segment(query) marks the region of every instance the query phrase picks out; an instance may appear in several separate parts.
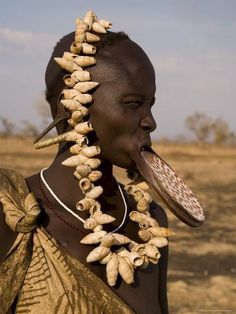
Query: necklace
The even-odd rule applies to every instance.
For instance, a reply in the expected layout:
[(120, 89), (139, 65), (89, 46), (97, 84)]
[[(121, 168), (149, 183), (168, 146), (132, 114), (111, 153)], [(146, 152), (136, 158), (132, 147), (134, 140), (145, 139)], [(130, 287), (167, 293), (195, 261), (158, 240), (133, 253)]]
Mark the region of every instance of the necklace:
[[(49, 192), (54, 198), (63, 208), (77, 219), (83, 223), (85, 223), (85, 220), (82, 218), (71, 209), (62, 202), (59, 198), (54, 192), (47, 182), (44, 176), (44, 171), (48, 169), (49, 168), (43, 168), (40, 172), (40, 178), (43, 183)], [(117, 180), (116, 181), (117, 185), (122, 198), (125, 209), (125, 212), (122, 220), (120, 224), (117, 228), (110, 232), (111, 233), (109, 234), (114, 233), (121, 229), (125, 222), (127, 217), (128, 209), (127, 203), (123, 192)]]

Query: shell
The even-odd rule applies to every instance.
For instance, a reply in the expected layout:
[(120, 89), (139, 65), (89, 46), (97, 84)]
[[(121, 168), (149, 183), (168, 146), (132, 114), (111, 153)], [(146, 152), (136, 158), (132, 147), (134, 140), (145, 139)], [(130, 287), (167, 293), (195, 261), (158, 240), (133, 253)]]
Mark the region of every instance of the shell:
[(62, 95), (63, 95), (65, 99), (71, 99), (71, 100), (77, 96), (78, 95), (80, 95), (80, 92), (74, 89), (65, 89), (62, 91)]
[(81, 110), (76, 110), (78, 111), (74, 111), (71, 116), (71, 119), (75, 122), (75, 126), (78, 125), (76, 124), (82, 121), (84, 116)]
[(88, 25), (82, 20), (78, 18), (76, 20), (76, 24), (77, 26), (75, 32), (75, 37), (76, 35), (77, 34), (81, 34), (87, 31), (88, 29)]
[(73, 59), (73, 62), (77, 64), (78, 66), (83, 67), (87, 67), (93, 65), (97, 64), (96, 63), (96, 59), (94, 57), (88, 56), (77, 56), (77, 57)]
[(69, 61), (72, 61), (77, 57), (79, 56), (76, 54), (72, 54), (74, 53), (68, 52), (67, 51), (63, 53), (63, 57), (62, 58)]
[(146, 244), (145, 249), (145, 250), (147, 257), (148, 257), (155, 260), (159, 259), (160, 257), (161, 256), (159, 251), (157, 247), (153, 245), (149, 244)]
[(106, 20), (102, 19), (98, 21), (100, 22), (99, 23), (105, 28), (108, 29), (112, 27), (112, 23)]
[(63, 99), (60, 101), (64, 107), (68, 110), (72, 112), (79, 110), (81, 107), (80, 103), (78, 101), (71, 99)]
[(86, 163), (91, 169), (97, 169), (101, 163), (101, 160), (97, 158), (87, 158)]
[(75, 40), (77, 43), (81, 43), (82, 44), (86, 39), (86, 33), (76, 33), (75, 36)]
[(107, 256), (106, 256), (103, 258), (99, 260), (100, 264), (107, 264), (111, 258), (112, 256), (112, 252), (110, 251)]
[(80, 41), (79, 42), (75, 41), (71, 44), (70, 48), (70, 52), (74, 54), (79, 54), (82, 50), (82, 45)]
[(145, 198), (148, 203), (151, 203), (152, 201), (152, 197), (148, 192), (144, 192), (143, 195), (144, 199)]
[(152, 236), (159, 237), (167, 237), (171, 236), (175, 234), (174, 232), (167, 228), (161, 227), (152, 227), (148, 229), (150, 230), (149, 231), (154, 235)]
[(99, 197), (103, 192), (103, 188), (100, 186), (95, 186), (93, 189), (86, 193), (86, 197), (92, 198), (95, 199)]
[(149, 264), (149, 260), (147, 256), (142, 256), (143, 260), (143, 262), (141, 266), (138, 268), (142, 269), (146, 269), (147, 268)]
[(101, 150), (99, 146), (86, 146), (88, 147), (84, 147), (81, 152), (84, 155), (89, 158), (93, 157), (100, 154)]
[(136, 245), (132, 247), (131, 251), (134, 252), (138, 252), (141, 256), (145, 255), (145, 244), (136, 244)]
[(100, 37), (92, 33), (88, 32), (86, 32), (85, 35), (86, 41), (89, 43), (98, 42), (100, 41)]
[(150, 233), (148, 229), (140, 229), (138, 232), (138, 234), (141, 240), (142, 240), (146, 242), (148, 241), (153, 237), (151, 233)]
[(103, 226), (101, 225), (97, 225), (93, 230), (93, 232), (97, 232), (102, 230), (103, 228)]
[(121, 247), (121, 248), (117, 250), (117, 252), (119, 256), (128, 257), (128, 258), (132, 265), (135, 265), (133, 266), (138, 267), (142, 265), (143, 263), (143, 259), (138, 253), (134, 252), (130, 252), (126, 249), (123, 247)]
[(84, 135), (88, 133), (93, 130), (91, 123), (88, 121), (84, 122), (83, 122), (76, 125), (75, 130), (78, 134)]
[(96, 201), (93, 199), (87, 198), (85, 198), (83, 199), (78, 202), (77, 201), (76, 208), (77, 210), (82, 211), (90, 210), (91, 207), (96, 205)]
[(137, 222), (135, 223), (139, 223), (145, 219), (146, 219), (146, 215), (143, 214), (136, 211), (132, 211), (129, 215), (129, 216), (131, 220)]
[(79, 70), (81, 70), (81, 67), (77, 64), (72, 61), (68, 61), (62, 58), (55, 57), (54, 59), (62, 68), (71, 73), (74, 71)]
[(125, 259), (125, 258), (118, 255), (118, 263), (119, 261), (118, 269), (119, 273), (123, 279), (127, 284), (130, 284), (134, 282), (134, 277), (133, 270), (130, 266), (129, 264)]
[(110, 249), (106, 247), (100, 246), (98, 247), (97, 247), (89, 253), (89, 254), (86, 259), (86, 262), (94, 262), (99, 260), (103, 258), (108, 255), (108, 254), (110, 251)]
[(107, 232), (102, 230), (100, 231), (96, 231), (98, 232), (91, 233), (85, 236), (80, 242), (80, 243), (85, 244), (95, 244), (100, 243), (101, 239), (107, 234)]
[[(82, 147), (82, 146), (87, 145), (88, 145), (88, 138), (84, 136), (81, 136), (83, 137), (79, 137), (78, 140), (77, 138), (75, 142)], [(78, 134), (77, 131), (76, 133)]]
[(93, 183), (91, 183), (91, 181), (87, 178), (82, 178), (79, 182), (79, 186), (82, 191), (85, 192), (89, 190), (94, 187)]
[(137, 206), (137, 210), (140, 212), (144, 212), (148, 210), (149, 208), (149, 203), (147, 203), (147, 201), (143, 198), (142, 198), (138, 201)]
[(67, 74), (63, 77), (64, 83), (67, 85), (65, 86), (72, 87), (76, 84), (76, 82), (75, 78), (74, 78), (70, 75), (72, 74)]
[(72, 78), (76, 80), (76, 82), (79, 81), (83, 82), (88, 81), (92, 80), (91, 79), (91, 76), (89, 72), (84, 70), (80, 71), (75, 71), (71, 74)]
[(97, 170), (95, 170), (91, 171), (88, 175), (88, 179), (89, 178), (91, 182), (94, 182), (98, 180), (102, 177), (102, 172)]
[(71, 118), (67, 120), (67, 122), (73, 129), (76, 125), (76, 122)]
[(105, 34), (107, 32), (104, 26), (98, 22), (94, 22), (92, 25), (92, 30), (97, 33)]
[[(83, 177), (87, 176), (90, 173), (91, 169), (88, 165), (84, 164), (80, 164), (82, 165), (78, 165), (76, 168), (76, 172), (82, 177)], [(69, 149), (73, 149), (71, 148), (75, 146), (75, 145), (73, 146)]]
[(82, 48), (83, 54), (90, 55), (94, 55), (96, 52), (96, 47), (87, 43), (83, 43), (82, 46)]
[(74, 99), (81, 103), (82, 104), (87, 104), (92, 102), (92, 100), (93, 100), (91, 95), (89, 94), (83, 94), (78, 91), (75, 90), (77, 93), (76, 97)]
[(139, 189), (138, 189), (134, 191), (133, 190), (132, 194), (136, 202), (139, 202), (143, 197), (143, 191), (142, 191)]
[(106, 267), (106, 274), (108, 283), (110, 286), (114, 286), (116, 282), (118, 274), (118, 266), (119, 266), (117, 254), (115, 253), (113, 253), (111, 258), (107, 264)]
[(132, 211), (129, 215), (129, 216), (131, 220), (137, 222), (135, 223), (139, 223), (140, 227), (142, 228), (146, 227), (144, 228), (159, 226), (158, 222), (153, 218), (152, 217), (148, 217), (147, 215), (136, 211)]
[(93, 218), (87, 218), (89, 219), (85, 220), (84, 224), (84, 228), (87, 229), (91, 229), (91, 230), (93, 229), (98, 225), (95, 219)]
[(89, 31), (90, 30), (92, 29), (92, 25), (94, 20), (94, 16), (92, 11), (88, 11), (85, 16), (83, 20), (88, 26)]
[[(102, 224), (107, 224), (115, 221), (116, 219), (110, 215), (106, 214), (104, 214), (101, 212), (99, 212), (102, 214), (98, 214), (96, 213), (100, 213), (98, 212), (95, 212), (95, 214), (94, 213), (93, 217), (97, 222), (99, 224), (104, 225)], [(97, 214), (98, 215), (94, 215), (96, 214)]]
[(94, 82), (90, 81), (91, 82), (79, 82), (74, 86), (74, 90), (75, 89), (82, 93), (86, 93), (86, 92), (91, 90), (98, 86), (99, 84), (98, 82)]
[(151, 244), (157, 247), (157, 248), (161, 248), (168, 245), (168, 240), (164, 237), (154, 237), (147, 243), (150, 244)]
[(77, 155), (76, 155), (68, 158), (62, 162), (62, 165), (70, 167), (76, 167), (81, 164), (85, 162), (86, 161), (86, 157), (81, 154)]

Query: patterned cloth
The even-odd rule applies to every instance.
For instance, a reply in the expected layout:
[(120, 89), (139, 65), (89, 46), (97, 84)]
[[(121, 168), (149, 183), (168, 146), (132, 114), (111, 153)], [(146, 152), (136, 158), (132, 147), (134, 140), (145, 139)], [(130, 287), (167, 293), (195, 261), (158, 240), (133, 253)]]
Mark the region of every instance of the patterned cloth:
[(0, 169), (0, 199), (8, 226), (14, 231), (18, 233), (17, 237), (12, 247), (0, 267), (0, 314), (4, 314), (9, 311), (14, 300), (17, 296), (16, 308), (15, 313), (38, 313), (36, 314), (63, 313), (67, 314), (76, 313), (88, 314), (105, 313), (112, 313), (116, 314), (129, 313), (134, 313), (103, 281), (90, 271), (87, 267), (77, 260), (71, 257), (59, 248), (56, 241), (51, 237), (43, 227), (37, 225), (37, 218), (40, 212), (40, 208), (33, 194), (29, 192), (26, 182), (22, 176), (11, 170)]

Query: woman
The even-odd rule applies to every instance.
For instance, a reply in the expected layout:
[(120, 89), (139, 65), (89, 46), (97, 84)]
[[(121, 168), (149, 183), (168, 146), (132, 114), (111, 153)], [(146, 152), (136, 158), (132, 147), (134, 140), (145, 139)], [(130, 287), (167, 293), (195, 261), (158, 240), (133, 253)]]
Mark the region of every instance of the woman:
[[(110, 25), (103, 20), (98, 20), (94, 13), (89, 11), (83, 20), (77, 20), (77, 31), (62, 38), (55, 48), (46, 71), (47, 99), (51, 107), (54, 122), (51, 126), (56, 126), (58, 133), (64, 135), (48, 141), (40, 140), (36, 146), (41, 147), (60, 141), (58, 153), (50, 167), (25, 180), (18, 174), (5, 170), (1, 171), (0, 199), (3, 205), (0, 215), (0, 242), (2, 262), (0, 276), (1, 298), (0, 313), (4, 313), (11, 308), (18, 313), (168, 313), (166, 282), (168, 253), (165, 238), (153, 256), (143, 251), (144, 246), (140, 245), (140, 226), (130, 213), (136, 213), (150, 222), (150, 227), (167, 227), (167, 219), (163, 209), (151, 200), (146, 192), (137, 185), (121, 186), (113, 176), (112, 169), (113, 164), (126, 169), (131, 173), (137, 173), (136, 159), (141, 155), (141, 151), (151, 146), (150, 133), (157, 127), (150, 110), (155, 101), (155, 74), (152, 64), (143, 50), (123, 33), (114, 33), (105, 31)], [(72, 80), (81, 70), (82, 66), (87, 79), (78, 79), (79, 86)], [(86, 236), (92, 232), (101, 238), (89, 245)], [(141, 196), (144, 208), (137, 211), (137, 203), (142, 204), (135, 195), (137, 189)], [(76, 59), (78, 55), (85, 58), (88, 45), (93, 46), (88, 59)], [(98, 223), (97, 215), (106, 218), (108, 222)], [(92, 250), (96, 253), (99, 244), (100, 259), (91, 254)], [(64, 52), (72, 52), (76, 54), (63, 57)], [(86, 81), (91, 81), (95, 83), (88, 85), (80, 84)], [(85, 206), (90, 200), (89, 214)], [(90, 178), (92, 173), (97, 176), (94, 180)], [(135, 253), (136, 259), (131, 262), (131, 258)], [(67, 91), (73, 90), (73, 96)], [(99, 194), (92, 197), (94, 191)], [(93, 147), (92, 154), (88, 147)], [(80, 93), (75, 91), (77, 85)], [(96, 223), (93, 227), (88, 223)], [(138, 249), (142, 251), (138, 256)]]

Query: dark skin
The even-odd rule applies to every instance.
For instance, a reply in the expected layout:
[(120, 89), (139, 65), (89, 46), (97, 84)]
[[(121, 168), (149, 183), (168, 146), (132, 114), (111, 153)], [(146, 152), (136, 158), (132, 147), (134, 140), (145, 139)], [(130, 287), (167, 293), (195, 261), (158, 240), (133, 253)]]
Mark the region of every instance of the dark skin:
[[(102, 210), (111, 214), (116, 220), (111, 227), (115, 228), (122, 220), (124, 212), (124, 205), (116, 182), (112, 173), (112, 164), (128, 169), (136, 169), (132, 156), (136, 150), (142, 147), (151, 145), (150, 134), (157, 126), (151, 112), (151, 108), (155, 100), (155, 75), (153, 67), (149, 59), (140, 47), (130, 40), (123, 40), (109, 47), (96, 55), (97, 65), (89, 69), (94, 81), (98, 81), (100, 85), (93, 94), (93, 102), (90, 108), (90, 120), (96, 133), (92, 134), (89, 143), (101, 146), (101, 153), (99, 157), (102, 161), (101, 169), (103, 176), (95, 185), (102, 185), (104, 192), (99, 200), (102, 206)], [(88, 233), (83, 230), (82, 224), (64, 210), (50, 194), (44, 186), (39, 184), (39, 177), (36, 175), (26, 179), (29, 189), (33, 191), (41, 206), (42, 212), (39, 221), (68, 253), (83, 262), (91, 249), (89, 246), (82, 245), (78, 242)], [(67, 144), (62, 144), (59, 152), (51, 165), (44, 173), (45, 179), (56, 195), (60, 196), (60, 200), (71, 208), (75, 208), (76, 202), (84, 197), (82, 193), (78, 188), (78, 183), (73, 175), (74, 168), (62, 166), (61, 162), (71, 156)], [(159, 305), (163, 313), (168, 313), (166, 293), (167, 249), (164, 249), (159, 267)], [(5, 225), (2, 211), (0, 210), (0, 256), (2, 260), (15, 239), (15, 234)], [(152, 203), (152, 209), (162, 226), (167, 226), (166, 216), (161, 208), (157, 204)], [(128, 223), (123, 232), (134, 240), (138, 241), (136, 224)], [(91, 269), (104, 281), (104, 270), (96, 266)], [(130, 210), (135, 210), (135, 204), (132, 198), (127, 196), (126, 199)], [(80, 217), (87, 219), (87, 213), (81, 212)]]

